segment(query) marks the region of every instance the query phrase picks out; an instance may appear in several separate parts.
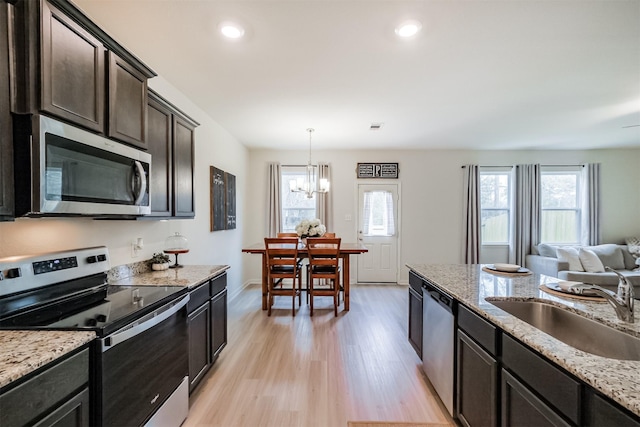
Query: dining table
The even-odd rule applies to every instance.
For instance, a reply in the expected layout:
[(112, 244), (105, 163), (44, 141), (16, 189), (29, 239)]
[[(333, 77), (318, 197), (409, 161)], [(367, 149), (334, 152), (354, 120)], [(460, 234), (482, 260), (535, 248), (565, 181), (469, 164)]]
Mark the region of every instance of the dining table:
[[(344, 295), (344, 310), (349, 311), (350, 275), (350, 256), (368, 252), (368, 249), (360, 243), (341, 243), (340, 248), (340, 257), (342, 260), (342, 279)], [(262, 310), (267, 310), (268, 298), (267, 274), (268, 270), (265, 244), (263, 242), (251, 245), (242, 249), (242, 253), (259, 254), (262, 256)], [(301, 258), (308, 258), (308, 251), (306, 245), (300, 241), (298, 248), (298, 256)]]

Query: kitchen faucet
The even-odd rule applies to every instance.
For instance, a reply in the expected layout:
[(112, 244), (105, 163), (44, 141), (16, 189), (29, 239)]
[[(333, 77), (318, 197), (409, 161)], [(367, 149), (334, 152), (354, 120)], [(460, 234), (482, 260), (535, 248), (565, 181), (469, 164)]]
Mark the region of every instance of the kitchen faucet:
[(630, 323), (634, 323), (634, 290), (633, 285), (629, 282), (627, 278), (615, 270), (607, 266), (605, 269), (614, 273), (618, 276), (619, 280), (617, 289), (617, 293), (608, 290), (596, 285), (589, 284), (572, 286), (571, 291), (582, 295), (586, 291), (590, 291), (605, 298), (614, 308), (618, 319)]

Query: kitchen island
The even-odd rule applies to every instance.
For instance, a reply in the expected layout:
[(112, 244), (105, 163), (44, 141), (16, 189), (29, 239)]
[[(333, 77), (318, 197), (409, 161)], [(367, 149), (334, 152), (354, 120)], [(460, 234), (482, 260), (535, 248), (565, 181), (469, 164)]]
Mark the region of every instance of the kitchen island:
[[(508, 341), (511, 337), (523, 344), (598, 392), (635, 414), (640, 416), (640, 382), (637, 377), (640, 370), (640, 361), (620, 360), (601, 357), (578, 350), (556, 339), (493, 305), (485, 299), (537, 300), (564, 307), (568, 310), (610, 326), (635, 336), (640, 336), (640, 322), (630, 324), (618, 320), (611, 305), (605, 302), (593, 302), (554, 296), (543, 291), (538, 287), (542, 284), (558, 282), (557, 278), (536, 274), (524, 276), (511, 276), (483, 271), (482, 265), (449, 265), (407, 264), (410, 270), (436, 287), (448, 294), (465, 307), (501, 330)], [(640, 315), (637, 307), (635, 314), (637, 320)]]

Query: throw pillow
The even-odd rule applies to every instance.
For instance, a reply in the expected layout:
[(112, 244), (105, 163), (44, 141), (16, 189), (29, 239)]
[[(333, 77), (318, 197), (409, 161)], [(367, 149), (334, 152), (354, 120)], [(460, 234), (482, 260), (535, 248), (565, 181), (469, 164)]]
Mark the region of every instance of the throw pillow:
[(640, 256), (640, 238), (636, 237), (629, 237), (631, 238), (627, 238), (625, 242), (628, 246), (629, 251), (635, 258), (639, 258)]
[(557, 256), (556, 247), (548, 244), (542, 243), (537, 246), (538, 252), (540, 256), (551, 257), (556, 258)]
[(603, 244), (601, 245), (593, 246), (585, 248), (593, 251), (598, 257), (604, 266), (607, 266), (613, 269), (620, 270), (625, 269), (625, 263), (623, 254), (620, 246), (615, 244)]
[(569, 271), (585, 271), (580, 260), (579, 255), (577, 249), (570, 247), (562, 248), (564, 247), (558, 247), (556, 251), (557, 253), (558, 260), (562, 262), (569, 262)]
[(595, 273), (600, 273), (605, 271), (603, 263), (595, 252), (589, 249), (581, 248), (579, 251), (579, 257), (580, 261), (586, 272)]

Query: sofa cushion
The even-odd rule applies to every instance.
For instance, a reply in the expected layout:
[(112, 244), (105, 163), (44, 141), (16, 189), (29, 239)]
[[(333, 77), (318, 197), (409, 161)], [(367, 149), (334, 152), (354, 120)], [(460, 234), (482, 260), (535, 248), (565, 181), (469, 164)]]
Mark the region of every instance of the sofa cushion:
[(542, 256), (548, 257), (557, 258), (557, 256), (556, 247), (545, 243), (540, 243), (537, 247), (539, 255)]
[[(593, 246), (585, 248), (594, 252), (599, 258), (603, 265), (618, 270), (625, 269), (625, 261), (623, 256), (622, 251), (620, 246), (615, 244), (603, 244), (601, 245)], [(583, 261), (583, 265), (586, 271), (590, 271), (585, 267)]]
[(583, 267), (586, 272), (596, 273), (600, 273), (605, 271), (604, 266), (602, 262), (596, 253), (592, 250), (584, 248), (580, 248), (579, 253), (579, 258), (581, 263)]
[(568, 262), (569, 266), (569, 270), (576, 271), (585, 271), (580, 260), (577, 249), (570, 247), (557, 247), (557, 257), (559, 261), (564, 262)]

